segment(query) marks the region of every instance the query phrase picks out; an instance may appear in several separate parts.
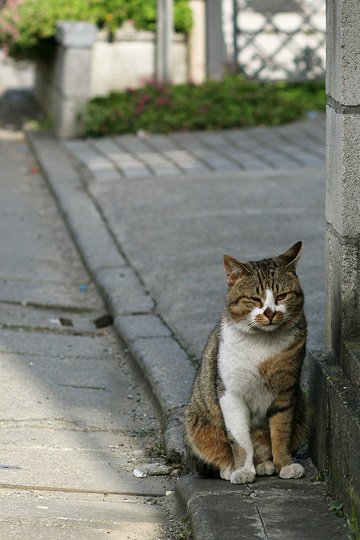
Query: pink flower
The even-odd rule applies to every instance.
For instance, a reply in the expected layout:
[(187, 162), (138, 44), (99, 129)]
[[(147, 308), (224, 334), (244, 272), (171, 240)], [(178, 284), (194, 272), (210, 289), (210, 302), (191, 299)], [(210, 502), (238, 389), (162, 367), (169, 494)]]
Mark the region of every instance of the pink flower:
[(160, 96), (156, 101), (156, 105), (159, 106), (165, 106), (170, 104), (171, 102), (171, 101), (168, 97), (164, 96)]

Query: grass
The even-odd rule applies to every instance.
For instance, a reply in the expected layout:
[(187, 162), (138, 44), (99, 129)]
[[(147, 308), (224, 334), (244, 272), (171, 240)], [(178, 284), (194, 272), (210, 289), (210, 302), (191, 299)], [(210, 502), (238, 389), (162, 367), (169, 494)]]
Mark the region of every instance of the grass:
[(214, 130), (263, 125), (279, 125), (303, 118), (308, 111), (325, 111), (325, 91), (323, 82), (313, 81), (299, 83), (281, 82), (272, 82), (264, 83), (247, 80), (240, 76), (228, 76), (222, 81), (208, 81), (200, 85), (190, 84), (173, 85), (149, 82), (139, 89), (129, 89), (123, 92), (112, 92), (108, 96), (93, 99), (87, 103), (80, 119), (86, 136), (96, 136), (135, 133), (141, 130), (151, 133), (167, 133), (173, 131)]

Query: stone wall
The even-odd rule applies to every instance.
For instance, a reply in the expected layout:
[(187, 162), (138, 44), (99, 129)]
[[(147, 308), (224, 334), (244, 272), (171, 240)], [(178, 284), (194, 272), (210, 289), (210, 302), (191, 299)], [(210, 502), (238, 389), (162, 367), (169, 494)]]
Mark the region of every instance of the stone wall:
[[(135, 30), (133, 25), (128, 22), (116, 33), (114, 41), (109, 44), (106, 34), (99, 32), (93, 48), (91, 63), (90, 94), (94, 96), (107, 94), (109, 90), (122, 90), (127, 88), (140, 86), (144, 80), (154, 79), (155, 69), (155, 36), (153, 32)], [(187, 81), (187, 50), (185, 36), (175, 34), (173, 41), (173, 54), (174, 60), (172, 64), (173, 68), (172, 79), (175, 84)]]
[[(96, 96), (106, 95), (110, 91), (140, 86), (145, 80), (153, 79), (155, 75), (155, 36), (153, 32), (136, 31), (131, 23), (126, 24), (115, 34), (113, 42), (109, 42), (104, 32), (98, 32), (93, 24), (82, 22), (58, 23), (56, 39), (58, 44), (53, 62), (38, 62), (36, 72), (35, 94), (39, 102), (53, 121), (56, 134), (62, 138), (70, 138), (81, 134), (81, 129), (77, 119), (77, 115), (86, 101)], [(173, 81), (177, 83), (185, 82), (188, 78), (188, 47), (184, 36), (175, 34), (173, 42)]]
[(327, 223), (326, 246), (327, 289), (326, 294), (326, 335), (325, 352), (321, 355), (314, 355), (311, 372), (311, 399), (313, 407), (313, 427), (310, 444), (312, 454), (317, 464), (326, 474), (337, 498), (343, 501), (345, 510), (358, 534), (360, 534), (360, 471), (358, 454), (360, 443), (360, 183), (359, 179), (360, 161), (360, 66), (359, 59), (360, 37), (360, 5), (358, 0), (328, 0), (327, 5), (327, 167), (326, 219)]

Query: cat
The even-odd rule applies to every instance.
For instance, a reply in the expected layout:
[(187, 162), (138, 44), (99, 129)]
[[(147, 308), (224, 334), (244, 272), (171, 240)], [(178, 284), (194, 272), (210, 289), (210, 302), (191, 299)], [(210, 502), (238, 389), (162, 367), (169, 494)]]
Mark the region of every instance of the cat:
[(235, 484), (249, 483), (255, 481), (255, 475), (265, 476), (277, 473), (282, 478), (302, 478), (305, 473), (303, 466), (293, 461), (293, 455), (304, 442), (307, 432), (307, 420), (305, 399), (300, 386), (300, 376), (306, 348), (306, 321), (304, 313), (304, 295), (296, 273), (296, 265), (302, 249), (302, 242), (298, 242), (282, 254), (273, 258), (243, 263), (229, 256), (223, 256), (228, 283), (228, 289), (224, 311), (219, 322), (209, 336), (194, 383), (191, 396), (185, 411), (185, 440), (187, 448), (200, 473), (209, 474), (216, 471), (221, 478)]

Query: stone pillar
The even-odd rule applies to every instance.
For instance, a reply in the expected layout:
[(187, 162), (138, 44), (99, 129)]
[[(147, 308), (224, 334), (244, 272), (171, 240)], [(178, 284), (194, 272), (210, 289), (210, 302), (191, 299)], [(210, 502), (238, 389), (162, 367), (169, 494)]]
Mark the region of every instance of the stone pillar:
[(81, 110), (81, 106), (90, 98), (91, 61), (92, 49), (96, 40), (97, 28), (93, 24), (82, 22), (62, 22), (57, 24), (56, 40), (59, 45), (57, 49), (53, 85), (53, 107), (52, 115), (55, 133), (61, 138), (75, 137), (81, 133), (79, 124), (77, 120), (77, 113)]
[(327, 260), (328, 276), (327, 303), (329, 307), (326, 324), (326, 344), (328, 348), (334, 350), (338, 357), (342, 357), (342, 342), (347, 339), (360, 338), (360, 300), (358, 263), (359, 257), (360, 223), (360, 62), (359, 54), (360, 46), (360, 6), (358, 0), (329, 0), (327, 6), (327, 104), (327, 187), (326, 204), (327, 236)]
[(220, 80), (224, 76), (225, 68), (225, 47), (222, 24), (222, 0), (206, 0), (206, 67), (207, 77), (210, 79)]
[(205, 0), (189, 0), (189, 4), (192, 10), (193, 18), (193, 27), (189, 39), (189, 79), (193, 82), (198, 84), (203, 82), (206, 77), (206, 34), (205, 19), (206, 9), (205, 11), (206, 4)]
[(311, 370), (310, 394), (312, 406), (313, 427), (310, 439), (310, 447), (314, 460), (326, 474), (337, 497), (344, 502), (345, 511), (360, 523), (360, 469), (358, 461), (358, 449), (360, 445), (360, 56), (360, 4), (358, 0), (327, 0), (327, 114), (326, 219), (327, 223), (326, 244), (327, 291), (326, 295), (326, 340), (324, 354), (314, 355)]
[(80, 134), (80, 128), (76, 118), (77, 114), (83, 104), (90, 98), (91, 59), (92, 49), (96, 39), (97, 29), (93, 24), (82, 22), (62, 22), (57, 24), (56, 40), (59, 44), (56, 61), (55, 74), (55, 81), (56, 103), (54, 114), (54, 126), (56, 134), (60, 137), (71, 137)]

